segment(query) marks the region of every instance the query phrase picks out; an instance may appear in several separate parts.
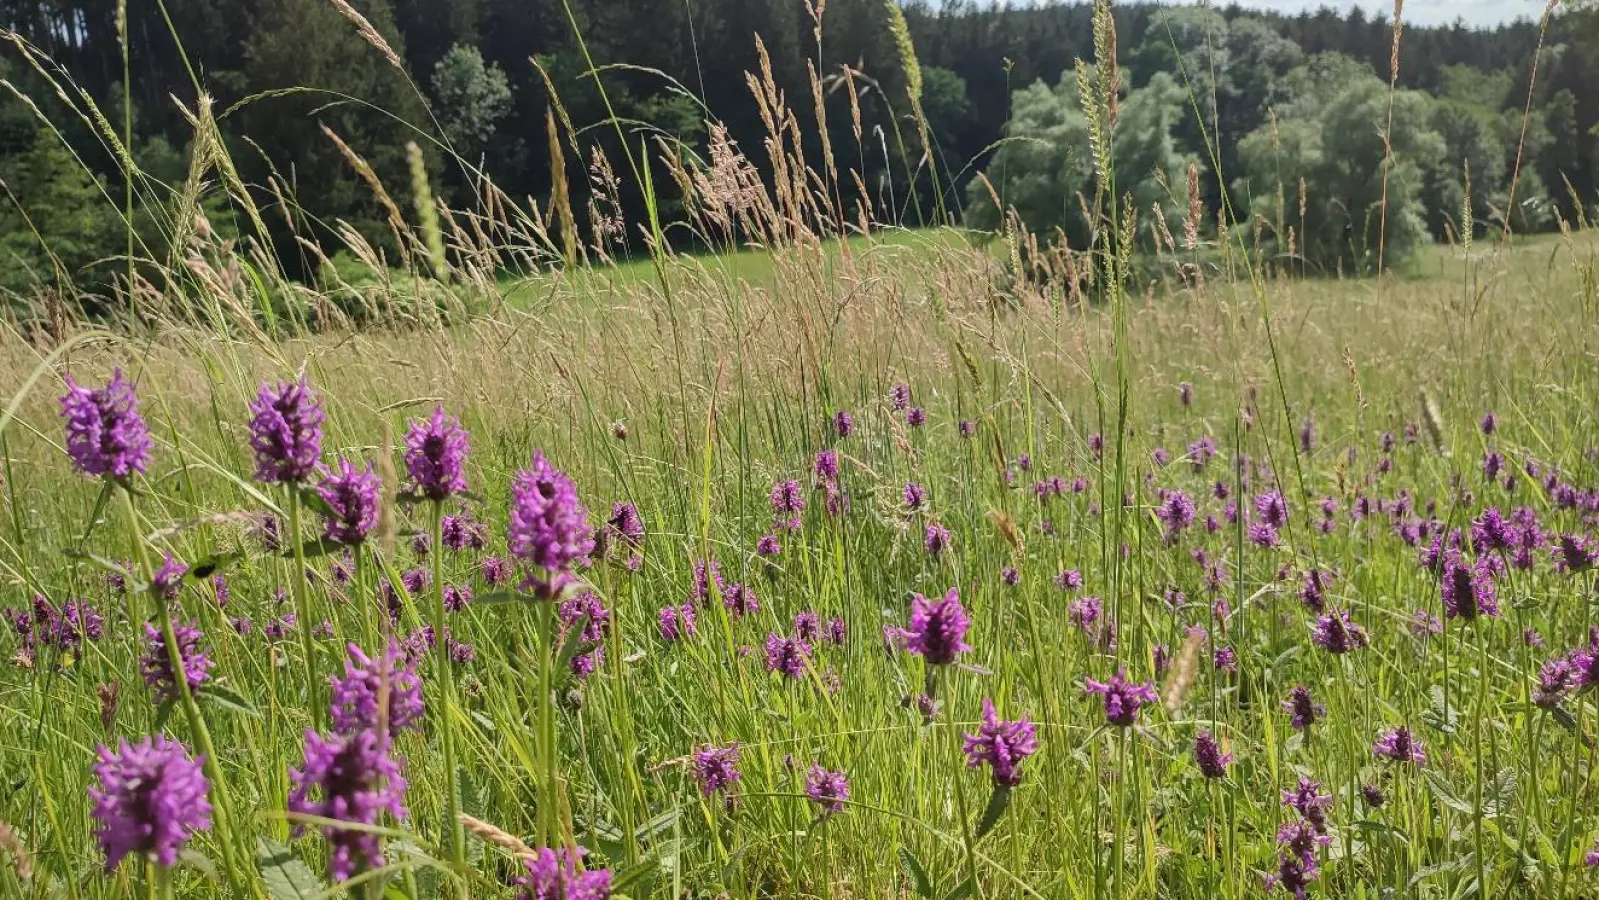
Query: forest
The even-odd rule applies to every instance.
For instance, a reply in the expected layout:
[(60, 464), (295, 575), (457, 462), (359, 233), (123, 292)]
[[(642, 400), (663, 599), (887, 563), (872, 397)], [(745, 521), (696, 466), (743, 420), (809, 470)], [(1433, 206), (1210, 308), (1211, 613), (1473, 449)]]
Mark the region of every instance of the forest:
[[(374, 180), (403, 208), (412, 201), (406, 145), (420, 144), (439, 201), (463, 209), (481, 203), (487, 179), (516, 202), (545, 204), (552, 190), (552, 110), (576, 159), (563, 160), (583, 229), (640, 220), (643, 182), (661, 192), (656, 214), (669, 223), (682, 217), (665, 172), (632, 171), (671, 151), (692, 167), (708, 167), (717, 131), (770, 181), (769, 129), (746, 74), (768, 72), (799, 118), (792, 132), (807, 160), (833, 153), (877, 221), (998, 228), (1002, 204), (1034, 230), (1081, 243), (1090, 127), (1078, 109), (1075, 68), (1100, 66), (1088, 5), (1024, 6), (868, 0), (247, 0), (3, 0), (0, 174), (8, 193), (0, 210), (0, 287), (18, 298), (44, 287), (104, 290), (140, 259), (161, 260), (183, 228), (170, 221), (173, 197), (198, 195), (211, 228), (271, 245), (285, 271), (314, 278), (318, 244), (335, 256), (342, 224), (384, 247), (386, 206)], [(1379, 191), (1394, 213), (1383, 237), (1394, 259), (1417, 241), (1457, 236), (1467, 215), (1474, 231), (1551, 229), (1580, 216), (1599, 194), (1599, 91), (1599, 12), (1564, 7), (1494, 29), (1405, 27), (1396, 45), (1394, 23), (1382, 13), (1321, 11), (1288, 18), (1241, 9), (1116, 4), (1114, 54), (1126, 111), (1114, 134), (1123, 186), (1145, 211), (1154, 203), (1179, 218), (1194, 211), (1185, 183), (1193, 169), (1208, 230), (1220, 219), (1262, 229), (1318, 272), (1374, 268), (1370, 209)], [(216, 185), (240, 183), (272, 214), (248, 221)], [(618, 230), (612, 256), (642, 253), (640, 234)], [(901, 14), (914, 50), (906, 53), (892, 23)], [(667, 228), (672, 243), (691, 246), (696, 236)]]

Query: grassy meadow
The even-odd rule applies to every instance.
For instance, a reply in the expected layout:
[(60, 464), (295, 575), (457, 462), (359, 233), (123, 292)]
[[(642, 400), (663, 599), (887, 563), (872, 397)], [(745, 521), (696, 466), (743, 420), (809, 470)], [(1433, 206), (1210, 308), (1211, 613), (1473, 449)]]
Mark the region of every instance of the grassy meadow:
[[(260, 252), (194, 228), (183, 277), (131, 291), (126, 314), (96, 320), (52, 307), (0, 330), (0, 898), (113, 898), (883, 898), (1582, 898), (1599, 891), (1597, 585), (1599, 566), (1599, 240), (1577, 222), (1552, 235), (1431, 246), (1379, 279), (1306, 278), (1231, 228), (1184, 253), (1130, 211), (1077, 254), (1041, 249), (1014, 226), (994, 238), (880, 225), (797, 159), (791, 181), (767, 193), (700, 187), (689, 218), (707, 253), (579, 262), (555, 201), (481, 228), (395, 221), (408, 265), (312, 286), (271, 273)], [(129, 417), (96, 390), (120, 372), (132, 386), (151, 441), (142, 470), (105, 476), (88, 463), (117, 442), (64, 413), (97, 402), (93, 428)], [(382, 482), (359, 540), (330, 538), (338, 501), (316, 491), (340, 459)], [(470, 436), (460, 484), (429, 494), (441, 444), (409, 439), (438, 409)], [(121, 745), (162, 733), (183, 746), (165, 768), (106, 774)], [(353, 729), (339, 696), (371, 701)], [(302, 380), (315, 397), (290, 401), (280, 385)], [(1156, 277), (1133, 279), (1133, 246)]]

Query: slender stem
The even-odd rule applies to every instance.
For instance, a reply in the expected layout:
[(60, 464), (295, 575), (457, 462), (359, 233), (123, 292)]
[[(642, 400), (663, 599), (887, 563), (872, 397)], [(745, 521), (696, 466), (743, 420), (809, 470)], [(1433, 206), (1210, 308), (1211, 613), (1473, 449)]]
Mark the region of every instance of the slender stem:
[(1484, 815), (1484, 768), (1482, 750), (1482, 724), (1486, 711), (1487, 682), (1489, 677), (1486, 635), (1478, 633), (1479, 654), (1478, 693), (1477, 714), (1474, 718), (1475, 796), (1474, 837), (1478, 888), (1479, 896), (1494, 896), (1488, 887), (1486, 862), (1484, 855), (1483, 819)]
[(448, 859), (453, 862), (463, 862), (465, 858), (464, 836), (459, 819), (459, 792), (453, 723), (455, 699), (454, 675), (445, 630), (442, 531), (442, 503), (436, 500), (431, 503), (432, 619), (434, 635), (434, 657), (442, 702), (437, 720), (444, 757), (446, 796), (445, 848)]
[(554, 710), (553, 667), (556, 661), (555, 652), (554, 600), (538, 602), (538, 622), (540, 646), (538, 745), (540, 751), (542, 795), (539, 799), (538, 828), (541, 846), (550, 846), (558, 840), (559, 828), (556, 751), (554, 745)]
[[(961, 822), (961, 836), (974, 895), (980, 900), (984, 897), (979, 876), (970, 819), (962, 779), (963, 766), (951, 766), (957, 802), (957, 809)], [(961, 753), (961, 736), (954, 717), (954, 672), (951, 666), (940, 666), (939, 670), (943, 676), (944, 686), (945, 720), (957, 760)]]
[(306, 581), (306, 569), (301, 527), (301, 508), (298, 484), (287, 485), (289, 513), (289, 538), (293, 552), (295, 567), (291, 575), (291, 588), (299, 621), (297, 629), (302, 647), (306, 703), (310, 710), (313, 726), (318, 732), (326, 726), (327, 711), (326, 705), (321, 701), (315, 661), (315, 649), (312, 637), (312, 623)]
[[(242, 895), (234, 853), (230, 806), (219, 760), (207, 727), (188, 684), (168, 605), (157, 596), (153, 587), (146, 587), (158, 611), (160, 625), (180, 703), (203, 760), (203, 766), (210, 783), (211, 803), (228, 881), (235, 896)], [(132, 542), (139, 578), (148, 585), (152, 576), (149, 554), (143, 541), (131, 490), (124, 485), (119, 491), (132, 536)], [(130, 583), (128, 590), (130, 595), (136, 592)]]

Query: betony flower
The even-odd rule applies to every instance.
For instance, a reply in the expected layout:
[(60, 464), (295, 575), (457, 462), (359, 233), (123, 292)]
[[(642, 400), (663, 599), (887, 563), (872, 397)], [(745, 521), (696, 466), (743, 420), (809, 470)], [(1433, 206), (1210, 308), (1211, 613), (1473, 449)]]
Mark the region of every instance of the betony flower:
[(706, 745), (696, 750), (692, 757), (692, 770), (704, 795), (709, 796), (718, 792), (724, 792), (742, 777), (738, 766), (740, 757), (737, 743), (724, 747)]
[(303, 377), (297, 382), (281, 382), (276, 387), (262, 382), (256, 399), (248, 405), (253, 417), (249, 426), (251, 446), (256, 458), (256, 480), (269, 484), (296, 484), (307, 480), (317, 468), (321, 453), (325, 415), (320, 400)]
[(530, 574), (529, 582), (540, 596), (552, 597), (558, 595), (568, 569), (575, 563), (588, 558), (594, 549), (593, 533), (587, 518), (587, 511), (578, 498), (576, 487), (568, 476), (551, 465), (540, 451), (535, 450), (529, 468), (519, 471), (513, 480), (510, 519), (507, 527), (510, 554), (537, 571)]
[(818, 615), (812, 610), (804, 610), (795, 615), (793, 628), (796, 636), (805, 642), (814, 642), (820, 637), (821, 629), (821, 621)]
[(1296, 685), (1290, 692), (1288, 698), (1283, 701), (1282, 709), (1289, 714), (1291, 727), (1295, 730), (1306, 730), (1326, 713), (1325, 707), (1314, 701), (1308, 687), (1304, 685)]
[(134, 472), (145, 473), (153, 444), (148, 427), (138, 411), (139, 402), (132, 385), (118, 368), (104, 388), (90, 390), (76, 383), (69, 374), (65, 378), (66, 392), (60, 399), (62, 416), (65, 421), (66, 447), (76, 469), (82, 474), (95, 477), (129, 478)]
[(904, 384), (897, 384), (891, 387), (890, 394), (890, 401), (894, 410), (899, 411), (905, 410), (910, 405), (911, 395), (909, 386)]
[(1226, 768), (1232, 761), (1232, 755), (1224, 753), (1211, 731), (1200, 731), (1196, 736), (1192, 753), (1196, 765), (1205, 778), (1218, 779), (1226, 776)]
[(940, 558), (951, 542), (951, 535), (948, 529), (937, 523), (927, 523), (924, 533), (924, 547), (927, 553), (936, 560)]
[(920, 484), (913, 481), (906, 483), (902, 491), (902, 498), (905, 506), (912, 511), (921, 510), (926, 500), (926, 489)]
[(332, 514), (325, 518), (324, 536), (327, 540), (346, 545), (355, 545), (364, 542), (378, 524), (378, 505), (382, 483), (369, 461), (364, 472), (356, 467), (350, 460), (340, 458), (335, 469), (326, 471), (316, 490)]
[(813, 470), (816, 477), (824, 482), (836, 482), (840, 476), (839, 456), (836, 450), (822, 450), (817, 453), (814, 462)]
[(1021, 779), (1019, 768), (1022, 762), (1037, 751), (1036, 727), (1026, 718), (1014, 721), (1000, 720), (991, 699), (984, 698), (982, 710), (982, 720), (977, 732), (964, 734), (963, 746), (968, 768), (990, 767), (995, 785), (999, 787), (1012, 788), (1018, 785)]
[(1265, 524), (1279, 530), (1286, 526), (1289, 514), (1286, 502), (1282, 494), (1274, 490), (1257, 496), (1254, 501), (1256, 510)]
[(1410, 762), (1419, 765), (1425, 762), (1425, 754), (1421, 744), (1406, 726), (1397, 726), (1380, 735), (1373, 748), (1374, 755), (1398, 762)]
[(1174, 542), (1180, 533), (1193, 523), (1195, 516), (1195, 504), (1187, 494), (1178, 490), (1169, 490), (1164, 492), (1161, 504), (1155, 514), (1165, 527), (1165, 537), (1168, 543)]
[[(141, 674), (159, 702), (174, 700), (179, 696), (178, 684), (173, 669), (167, 643), (162, 631), (146, 622), (145, 627), (147, 651), (138, 661)], [(200, 629), (189, 623), (174, 623), (173, 628), (183, 672), (184, 681), (192, 693), (208, 680), (210, 670), (214, 663), (200, 645), (204, 636)]]
[(457, 418), (446, 414), (442, 405), (437, 405), (430, 419), (412, 421), (405, 439), (406, 449), (404, 459), (411, 481), (410, 490), (417, 495), (436, 502), (467, 490), (464, 462), (470, 451), (469, 437)]
[(1100, 695), (1103, 699), (1105, 717), (1109, 724), (1120, 727), (1128, 727), (1136, 723), (1141, 707), (1154, 703), (1159, 699), (1152, 682), (1140, 683), (1127, 681), (1124, 669), (1120, 669), (1107, 683), (1085, 678), (1085, 693)]
[(1446, 618), (1459, 618), (1469, 622), (1480, 616), (1498, 617), (1497, 597), (1492, 572), (1483, 558), (1472, 564), (1466, 563), (1458, 551), (1450, 550), (1445, 554), (1443, 562), (1441, 593)]
[(1345, 609), (1330, 609), (1327, 613), (1319, 617), (1313, 629), (1312, 639), (1315, 644), (1336, 655), (1347, 653), (1367, 645), (1368, 639), (1364, 628), (1355, 623)]
[(806, 505), (800, 485), (797, 481), (791, 479), (775, 483), (770, 493), (770, 500), (774, 513), (777, 518), (775, 527), (790, 530), (798, 529), (801, 524), (801, 515)]
[(737, 620), (760, 610), (759, 600), (754, 590), (749, 586), (738, 583), (730, 583), (723, 593), (723, 605)]
[(97, 839), (106, 856), (106, 871), (112, 871), (129, 854), (149, 855), (160, 867), (171, 868), (193, 833), (211, 828), (211, 807), (207, 799), (208, 783), (203, 773), (202, 760), (190, 758), (184, 746), (159, 734), (132, 744), (123, 739), (115, 751), (103, 745), (98, 748), (98, 761), (94, 768), (96, 782), (88, 788)]
[(845, 804), (850, 795), (850, 784), (844, 772), (827, 770), (819, 764), (813, 764), (805, 778), (805, 792), (808, 798), (822, 808), (824, 816), (843, 812)]
[(926, 414), (924, 409), (920, 407), (911, 407), (905, 411), (905, 420), (908, 426), (915, 428), (920, 428), (926, 423)]
[(669, 605), (661, 609), (658, 618), (662, 639), (670, 643), (695, 635), (697, 630), (695, 607), (691, 604), (684, 604), (680, 606)]
[(853, 417), (849, 412), (841, 410), (834, 415), (833, 422), (835, 434), (840, 438), (845, 438), (850, 436), (853, 432)]
[[(364, 826), (377, 825), (380, 814), (386, 811), (397, 820), (405, 818), (404, 795), (406, 785), (399, 765), (389, 755), (389, 740), (370, 730), (324, 737), (308, 729), (305, 738), (305, 759), (303, 767), (289, 769), (293, 787), (287, 804), (290, 812)], [(345, 881), (359, 872), (383, 866), (384, 860), (378, 833), (353, 830), (330, 824), (319, 829), (331, 846), (328, 871), (335, 881)]]
[(390, 643), (387, 651), (377, 660), (370, 658), (355, 643), (349, 643), (344, 677), (328, 676), (331, 687), (331, 717), (334, 730), (342, 735), (377, 728), (379, 718), (379, 699), (383, 683), (387, 683), (387, 724), (390, 736), (405, 730), (420, 730), (424, 706), (421, 680), (416, 671), (416, 659), (408, 656), (397, 643)]
[(612, 871), (601, 869), (578, 872), (576, 864), (582, 855), (565, 848), (541, 848), (535, 855), (521, 859), (526, 872), (515, 881), (520, 889), (516, 900), (606, 900), (611, 896), (612, 882)]
[(1301, 775), (1295, 790), (1283, 791), (1282, 798), (1283, 805), (1295, 810), (1320, 833), (1325, 833), (1326, 823), (1326, 811), (1332, 808), (1333, 800), (1331, 795), (1323, 792), (1321, 783)]
[(455, 552), (461, 552), (469, 549), (480, 550), (486, 545), (486, 527), (467, 515), (445, 515), (441, 521), (441, 539), (445, 549)]
[(1581, 676), (1579, 669), (1569, 658), (1557, 658), (1548, 661), (1541, 667), (1538, 676), (1538, 683), (1532, 694), (1532, 702), (1539, 707), (1547, 710), (1555, 708), (1577, 685)]
[(775, 633), (770, 633), (765, 644), (766, 667), (769, 672), (773, 672), (795, 679), (802, 677), (809, 665), (811, 651), (810, 644), (798, 637), (785, 637)]
[(909, 652), (923, 656), (929, 665), (946, 665), (954, 662), (957, 655), (973, 649), (963, 640), (972, 625), (959, 599), (958, 589), (952, 587), (941, 600), (929, 600), (921, 594), (913, 595), (909, 623), (903, 634), (905, 647)]

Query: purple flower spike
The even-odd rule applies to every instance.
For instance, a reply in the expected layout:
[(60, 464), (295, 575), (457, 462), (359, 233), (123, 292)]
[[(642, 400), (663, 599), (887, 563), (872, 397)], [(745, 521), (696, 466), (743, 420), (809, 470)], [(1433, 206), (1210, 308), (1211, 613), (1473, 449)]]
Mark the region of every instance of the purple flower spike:
[(1283, 791), (1282, 798), (1283, 805), (1296, 811), (1313, 826), (1318, 834), (1324, 833), (1326, 826), (1326, 811), (1332, 808), (1333, 800), (1332, 795), (1321, 792), (1322, 784), (1305, 776), (1301, 776), (1295, 790)]
[(801, 516), (806, 504), (800, 484), (793, 479), (775, 483), (770, 493), (770, 501), (777, 520), (775, 527), (788, 530), (797, 530), (801, 524)]
[(1545, 663), (1540, 669), (1538, 677), (1538, 684), (1532, 695), (1532, 703), (1546, 710), (1554, 709), (1577, 685), (1581, 676), (1579, 668), (1570, 659), (1556, 658)]
[(1296, 685), (1290, 692), (1288, 697), (1282, 704), (1283, 710), (1289, 714), (1291, 727), (1295, 730), (1306, 730), (1327, 713), (1324, 706), (1314, 701), (1308, 687), (1304, 685)]
[(113, 871), (127, 854), (149, 855), (161, 866), (169, 868), (176, 863), (179, 854), (193, 833), (211, 828), (211, 808), (207, 799), (208, 786), (201, 760), (191, 759), (183, 745), (158, 734), (130, 745), (124, 738), (115, 751), (101, 745), (94, 771), (96, 782), (88, 789), (97, 838), (105, 854), (107, 871)]
[(274, 387), (266, 383), (261, 385), (256, 399), (248, 405), (252, 416), (249, 441), (256, 458), (256, 480), (269, 484), (296, 484), (307, 480), (316, 471), (320, 459), (325, 415), (319, 399), (303, 377), (297, 382), (283, 382)]
[(410, 489), (414, 494), (435, 501), (441, 501), (468, 488), (463, 464), (470, 450), (469, 436), (455, 417), (447, 415), (440, 404), (429, 420), (413, 420), (405, 439), (406, 449), (404, 459), (412, 483)]
[(1425, 754), (1421, 744), (1406, 726), (1397, 726), (1380, 735), (1374, 746), (1374, 755), (1397, 762), (1409, 762), (1419, 765), (1425, 762)]
[(818, 764), (813, 764), (806, 776), (805, 791), (808, 798), (822, 808), (823, 815), (832, 815), (843, 811), (850, 794), (850, 784), (844, 772), (827, 770)]
[(670, 644), (697, 634), (695, 607), (691, 604), (685, 604), (680, 607), (666, 606), (659, 612), (659, 624), (662, 638)]
[(726, 747), (703, 746), (695, 751), (692, 758), (692, 770), (704, 795), (709, 796), (718, 792), (724, 792), (742, 777), (738, 766), (740, 757), (738, 745), (733, 744)]
[(1368, 639), (1365, 629), (1353, 622), (1347, 611), (1340, 609), (1332, 609), (1319, 618), (1313, 630), (1312, 639), (1316, 645), (1335, 655), (1344, 654), (1367, 645)]
[(1128, 727), (1136, 723), (1141, 707), (1154, 703), (1159, 699), (1152, 682), (1140, 683), (1126, 681), (1125, 669), (1119, 670), (1109, 682), (1099, 682), (1092, 679), (1085, 679), (1086, 693), (1102, 695), (1106, 719), (1109, 724), (1120, 727)]
[(952, 587), (941, 600), (930, 601), (920, 594), (913, 595), (909, 626), (903, 635), (908, 652), (923, 656), (929, 665), (946, 665), (954, 662), (957, 655), (972, 649), (963, 639), (972, 625), (959, 599), (958, 589)]
[(611, 895), (612, 873), (608, 870), (577, 871), (577, 860), (581, 857), (564, 847), (554, 850), (543, 848), (532, 857), (522, 859), (527, 873), (516, 880), (521, 889), (516, 900), (607, 900)]
[(378, 660), (371, 659), (357, 645), (350, 643), (343, 678), (330, 675), (332, 724), (337, 733), (348, 734), (376, 728), (378, 724), (380, 686), (386, 679), (388, 688), (387, 707), (388, 731), (393, 735), (407, 729), (420, 730), (424, 707), (421, 680), (415, 669), (416, 659), (408, 656), (397, 643), (391, 643), (386, 653)]
[(928, 523), (925, 529), (924, 536), (924, 547), (927, 553), (936, 560), (940, 558), (951, 542), (951, 535), (948, 529), (937, 523)]
[(80, 386), (68, 375), (65, 380), (67, 391), (60, 399), (65, 426), (67, 451), (78, 471), (92, 477), (127, 478), (135, 472), (145, 473), (153, 443), (147, 426), (138, 411), (139, 402), (132, 385), (118, 369), (105, 387), (93, 390)]
[(594, 552), (594, 542), (585, 507), (579, 501), (575, 486), (569, 477), (549, 464), (541, 452), (535, 450), (530, 468), (518, 472), (513, 481), (510, 520), (508, 525), (510, 553), (531, 567), (544, 570), (545, 575), (535, 572), (531, 579), (542, 585), (553, 585), (558, 579), (553, 577)]
[(1459, 551), (1451, 550), (1444, 555), (1441, 592), (1446, 618), (1459, 618), (1469, 622), (1480, 616), (1497, 617), (1499, 612), (1493, 574), (1486, 561), (1492, 557), (1481, 558), (1474, 564), (1466, 564)]
[(730, 583), (723, 593), (723, 605), (733, 615), (736, 620), (757, 612), (760, 608), (759, 600), (754, 590), (749, 586), (738, 583)]
[(834, 428), (836, 435), (840, 438), (848, 438), (853, 432), (853, 420), (852, 416), (849, 412), (840, 410), (836, 413), (833, 419)]
[(967, 768), (990, 767), (996, 787), (1013, 788), (1022, 781), (1019, 768), (1022, 762), (1037, 751), (1036, 727), (1026, 718), (1015, 721), (1000, 721), (991, 699), (984, 698), (982, 720), (977, 732), (964, 734), (963, 749), (967, 757)]
[[(405, 818), (404, 795), (406, 785), (398, 764), (389, 756), (389, 741), (370, 730), (324, 738), (309, 729), (306, 734), (304, 767), (289, 771), (293, 786), (287, 807), (292, 812), (361, 825), (377, 825), (380, 813), (387, 812), (397, 820)], [(362, 870), (383, 866), (384, 858), (377, 833), (349, 830), (328, 824), (319, 830), (332, 847), (328, 868), (334, 881), (343, 881)]]
[(811, 647), (806, 641), (798, 637), (784, 637), (772, 632), (768, 637), (765, 647), (766, 667), (769, 672), (775, 672), (793, 679), (801, 678), (809, 666)]
[(1232, 755), (1224, 753), (1211, 731), (1200, 731), (1196, 736), (1193, 748), (1193, 758), (1202, 775), (1209, 779), (1218, 779), (1225, 776), (1227, 767), (1233, 760)]
[(326, 473), (316, 490), (334, 514), (325, 521), (324, 538), (337, 543), (352, 545), (363, 543), (377, 526), (379, 497), (382, 484), (369, 461), (364, 472), (358, 469), (347, 459), (339, 459), (337, 468)]
[[(147, 623), (145, 627), (147, 653), (138, 660), (141, 673), (159, 703), (173, 700), (180, 696), (163, 632)], [(182, 663), (184, 679), (190, 691), (196, 690), (208, 680), (210, 670), (214, 663), (199, 645), (204, 636), (197, 627), (186, 623), (174, 623), (173, 629)]]

